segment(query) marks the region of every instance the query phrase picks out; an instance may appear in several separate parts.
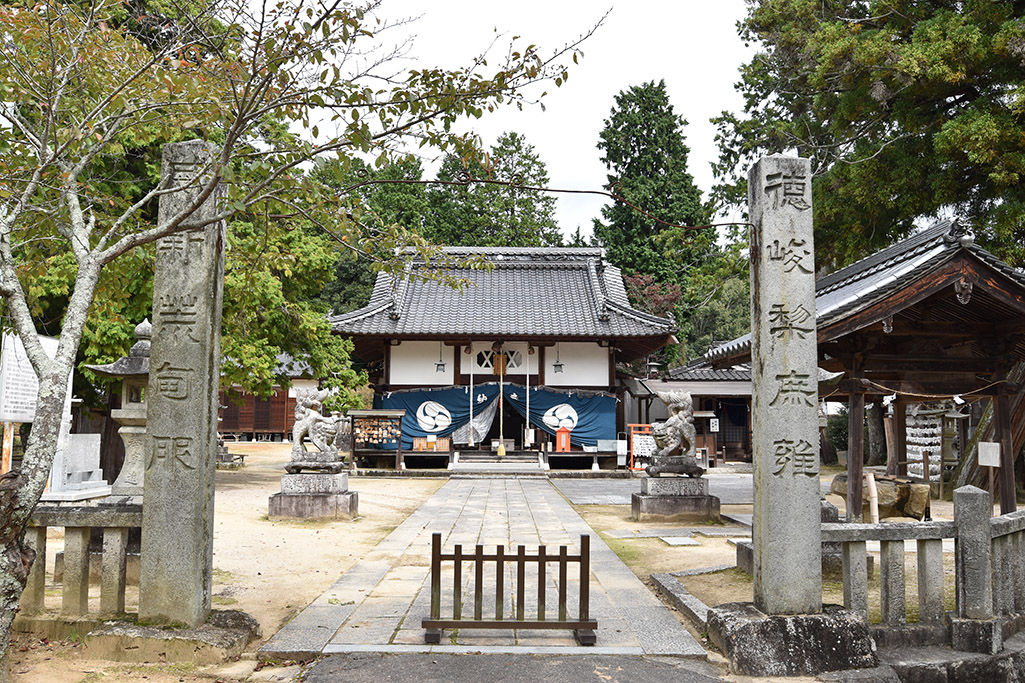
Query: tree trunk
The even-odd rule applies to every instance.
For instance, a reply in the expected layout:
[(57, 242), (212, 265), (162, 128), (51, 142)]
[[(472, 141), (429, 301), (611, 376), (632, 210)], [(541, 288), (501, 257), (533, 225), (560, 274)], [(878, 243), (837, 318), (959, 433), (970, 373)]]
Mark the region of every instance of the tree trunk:
[(23, 478), (20, 471), (13, 470), (0, 477), (0, 513), (5, 521), (0, 536), (2, 551), (0, 558), (0, 654), (0, 683), (11, 681), (9, 644), (13, 621), (19, 606), (20, 598), (26, 584), (28, 575), (36, 555), (34, 550), (24, 544), (23, 528), (5, 520), (12, 520), (18, 517), (14, 509), (18, 506), (18, 495), (23, 484)]
[[(35, 415), (20, 469), (13, 470), (0, 477), (0, 602), (0, 648), (4, 656), (0, 659), (0, 683), (10, 680), (10, 663), (9, 648), (12, 625), (35, 555), (34, 550), (24, 544), (25, 529), (47, 483), (56, 451), (70, 378), (86, 317), (98, 279), (99, 267), (91, 262), (88, 266), (80, 266), (64, 318), (57, 353), (53, 359), (37, 357), (33, 363), (38, 380)], [(36, 331), (22, 292), (19, 287), (12, 296), (5, 297), (19, 335), (25, 341), (36, 342)], [(33, 352), (26, 348), (31, 360)]]
[(822, 464), (832, 465), (837, 463), (838, 461), (837, 451), (827, 437), (825, 429), (820, 429), (820, 459)]
[(870, 410), (867, 413), (867, 423), (869, 442), (869, 453), (868, 466), (887, 465), (887, 450), (884, 425), (883, 407), (881, 403), (874, 403), (869, 406)]

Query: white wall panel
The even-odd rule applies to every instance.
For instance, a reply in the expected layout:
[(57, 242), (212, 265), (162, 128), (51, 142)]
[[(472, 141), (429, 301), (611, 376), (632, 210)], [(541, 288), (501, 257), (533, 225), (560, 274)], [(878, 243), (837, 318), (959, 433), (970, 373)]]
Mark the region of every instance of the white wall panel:
[[(391, 349), (390, 383), (398, 385), (452, 385), (454, 376), (454, 347), (431, 341), (405, 341)], [(439, 344), (441, 358), (445, 364), (445, 372), (437, 372), (436, 367), (439, 357)]]

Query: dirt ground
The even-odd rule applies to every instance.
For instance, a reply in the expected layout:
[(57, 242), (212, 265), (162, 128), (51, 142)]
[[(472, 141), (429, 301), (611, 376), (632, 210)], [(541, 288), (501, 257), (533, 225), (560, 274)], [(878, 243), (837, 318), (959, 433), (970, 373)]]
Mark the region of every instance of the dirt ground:
[[(239, 609), (258, 619), (263, 637), (247, 648), (252, 653), (282, 625), (327, 589), (444, 483), (442, 479), (390, 479), (350, 478), (350, 489), (358, 491), (360, 517), (352, 521), (285, 522), (268, 520), (268, 497), (280, 490), (280, 476), (289, 457), (289, 444), (230, 444), (230, 451), (247, 454), (244, 468), (216, 472), (213, 607), (217, 609)], [(79, 646), (72, 642), (51, 643), (18, 633), (13, 644), (12, 670), (15, 680), (25, 683), (88, 681), (171, 683), (191, 681), (289, 680), (298, 670), (294, 667), (267, 667), (254, 673), (255, 660), (231, 666), (200, 669), (191, 664), (135, 665), (82, 659)], [(63, 545), (60, 538), (50, 540), (48, 568), (52, 580), (53, 554)], [(58, 606), (59, 591), (48, 590), (48, 606)], [(130, 610), (137, 601), (137, 590), (128, 590), (126, 597)], [(98, 586), (93, 586), (94, 599), (98, 599)]]
[[(445, 479), (350, 478), (350, 488), (360, 492), (360, 517), (351, 521), (320, 522), (270, 521), (267, 515), (268, 497), (280, 490), (279, 478), (289, 457), (289, 444), (230, 444), (231, 451), (247, 454), (244, 468), (218, 471), (215, 522), (213, 605), (215, 609), (239, 609), (258, 619), (263, 635), (238, 662), (203, 668), (190, 664), (130, 664), (84, 659), (78, 642), (46, 642), (27, 634), (17, 634), (13, 643), (13, 677), (21, 683), (147, 681), (151, 683), (180, 683), (206, 681), (290, 681), (300, 675), (301, 667), (292, 663), (261, 667), (255, 660), (255, 649), (326, 589), (445, 483)], [(672, 547), (657, 538), (614, 539), (607, 532), (620, 529), (646, 529), (672, 526), (662, 522), (635, 522), (630, 519), (630, 505), (583, 505), (574, 507), (647, 586), (651, 587), (650, 574), (736, 563), (735, 547), (724, 537), (695, 536), (701, 545)], [(686, 588), (708, 605), (752, 600), (751, 577), (736, 569), (685, 579)], [(824, 597), (827, 602), (843, 602), (840, 583), (826, 581)], [(952, 519), (952, 504), (933, 501), (932, 514), (935, 519)], [(915, 555), (907, 554), (908, 595), (915, 595)], [(62, 539), (56, 536), (49, 541), (48, 569), (52, 580), (53, 554), (62, 546)], [(48, 607), (59, 607), (59, 589), (48, 590)], [(751, 513), (751, 506), (723, 506), (723, 512)], [(878, 614), (878, 574), (870, 610)], [(137, 603), (137, 590), (130, 589), (126, 597), (130, 608)], [(843, 499), (832, 495), (826, 497), (844, 513)], [(697, 637), (701, 637), (685, 619), (677, 615)], [(737, 536), (747, 535), (747, 530), (737, 526)], [(823, 473), (823, 482), (832, 478), (832, 471)], [(730, 525), (708, 525), (720, 531)], [(98, 586), (93, 586), (94, 600), (98, 601)]]

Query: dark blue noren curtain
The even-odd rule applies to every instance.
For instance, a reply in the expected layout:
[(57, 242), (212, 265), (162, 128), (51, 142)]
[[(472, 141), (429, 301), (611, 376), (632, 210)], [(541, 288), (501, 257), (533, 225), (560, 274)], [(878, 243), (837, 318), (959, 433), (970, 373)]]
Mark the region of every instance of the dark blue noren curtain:
[[(571, 429), (571, 443), (578, 446), (595, 446), (599, 439), (616, 439), (616, 399), (613, 395), (596, 393), (584, 396), (572, 391), (562, 391), (545, 387), (530, 387), (530, 422), (553, 436), (562, 424)], [(457, 429), (466, 425), (470, 417), (470, 395), (468, 386), (402, 391), (375, 396), (374, 407), (380, 409), (403, 409), (407, 412), (402, 421), (402, 449), (411, 451), (414, 437), (423, 437), (433, 434), (440, 437), (449, 436)], [(499, 386), (496, 382), (474, 386), (473, 396), (475, 416), (486, 408), (498, 397)], [(504, 384), (506, 404), (521, 415), (526, 416), (526, 388), (517, 384)], [(394, 450), (398, 443), (380, 444), (379, 448)]]
[[(466, 425), (470, 418), (470, 386), (404, 391), (375, 396), (374, 407), (378, 409), (405, 409), (406, 413), (402, 420), (402, 450), (411, 450), (414, 437), (425, 437), (432, 434), (441, 437), (449, 436), (457, 429)], [(497, 398), (499, 389), (498, 383), (475, 385), (473, 395), (475, 415), (483, 410)], [(394, 450), (398, 444), (381, 444), (380, 448)]]
[[(579, 446), (596, 446), (598, 439), (616, 439), (616, 399), (613, 395), (596, 393), (583, 396), (573, 391), (563, 391), (545, 387), (530, 387), (530, 420), (533, 425), (552, 435), (563, 425), (571, 428), (570, 439), (572, 444)], [(526, 389), (523, 385), (506, 384), (504, 394), (510, 406), (526, 417)]]

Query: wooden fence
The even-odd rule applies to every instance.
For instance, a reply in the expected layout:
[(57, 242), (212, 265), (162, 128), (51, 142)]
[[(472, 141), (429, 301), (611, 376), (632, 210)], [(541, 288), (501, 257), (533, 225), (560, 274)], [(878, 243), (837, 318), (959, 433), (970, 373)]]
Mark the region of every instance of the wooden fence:
[[(441, 549), (441, 534), (435, 533), (432, 538), (431, 571), (431, 598), (430, 617), (422, 621), (426, 643), (440, 643), (443, 629), (573, 629), (577, 641), (583, 645), (594, 645), (597, 621), (589, 617), (589, 535), (580, 535), (580, 553), (570, 555), (566, 546), (560, 546), (558, 554), (550, 555), (544, 545), (539, 546), (536, 554), (528, 554), (524, 545), (519, 545), (516, 553), (507, 555), (503, 546), (497, 546), (494, 553), (485, 554), (483, 545), (478, 544), (472, 554), (464, 554), (462, 545), (456, 544), (452, 553), (443, 553)], [(484, 567), (489, 562), (495, 563), (495, 619), (484, 618)], [(546, 613), (546, 588), (549, 564), (557, 565), (558, 619), (548, 619)], [(453, 562), (452, 603), (452, 618), (442, 619), (442, 562)], [(468, 562), (473, 564), (473, 618), (463, 617), (463, 564)], [(568, 604), (569, 566), (572, 562), (578, 564), (578, 613), (575, 619), (570, 619)], [(537, 565), (537, 606), (531, 619), (526, 609), (527, 565)], [(514, 614), (508, 619), (505, 614), (505, 579), (507, 566), (515, 566), (515, 599)]]

